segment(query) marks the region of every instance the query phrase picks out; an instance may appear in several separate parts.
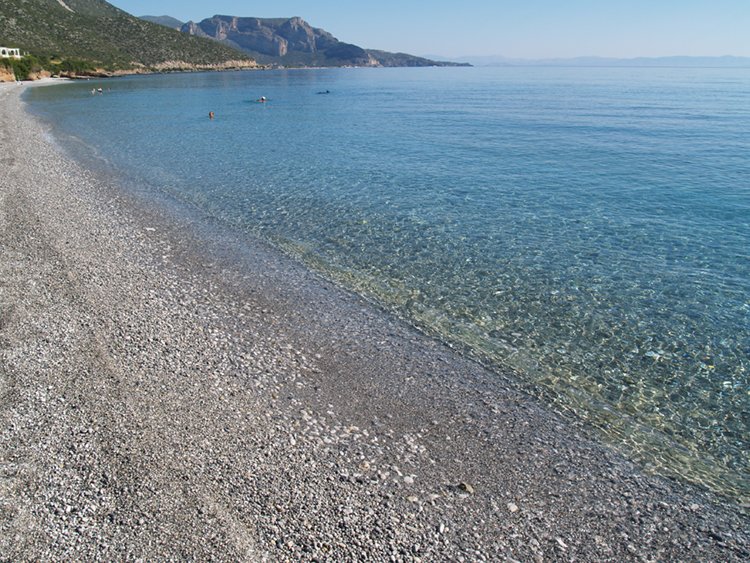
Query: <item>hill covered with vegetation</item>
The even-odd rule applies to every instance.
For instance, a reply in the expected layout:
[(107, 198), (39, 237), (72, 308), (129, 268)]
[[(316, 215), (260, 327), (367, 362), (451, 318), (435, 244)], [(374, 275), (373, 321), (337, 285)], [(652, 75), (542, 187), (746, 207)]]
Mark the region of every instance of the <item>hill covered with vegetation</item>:
[(248, 55), (228, 46), (203, 38), (191, 36), (135, 17), (102, 0), (3, 0), (0, 4), (0, 45), (19, 48), (33, 55), (42, 63), (60, 64), (65, 61), (79, 61), (78, 65), (110, 71), (140, 69), (147, 70), (190, 69), (256, 66)]

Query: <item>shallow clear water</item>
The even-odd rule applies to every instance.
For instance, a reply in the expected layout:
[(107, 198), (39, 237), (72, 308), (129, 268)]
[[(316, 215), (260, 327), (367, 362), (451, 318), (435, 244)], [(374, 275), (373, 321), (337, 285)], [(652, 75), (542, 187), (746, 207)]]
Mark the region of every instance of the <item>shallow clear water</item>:
[[(54, 123), (58, 137), (77, 156), (112, 167), (143, 195), (160, 194), (199, 208), (230, 227), (258, 234), (344, 284), (371, 297), (430, 332), (497, 365), (514, 367), (530, 389), (561, 410), (573, 412), (644, 464), (738, 498), (750, 497), (750, 69), (613, 69), (505, 68), (497, 69), (350, 69), (152, 76), (33, 89), (28, 96), (33, 108)], [(102, 86), (104, 95), (91, 95), (90, 88)]]

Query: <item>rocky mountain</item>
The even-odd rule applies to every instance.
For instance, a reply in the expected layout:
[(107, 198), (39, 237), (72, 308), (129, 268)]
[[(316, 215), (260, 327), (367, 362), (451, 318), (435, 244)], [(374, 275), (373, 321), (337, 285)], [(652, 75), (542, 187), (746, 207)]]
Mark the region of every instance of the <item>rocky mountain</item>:
[(184, 23), (184, 22), (170, 16), (153, 16), (145, 15), (140, 17), (140, 19), (161, 25), (169, 28), (174, 29), (180, 30)]
[(322, 29), (313, 27), (300, 17), (273, 19), (216, 15), (200, 22), (188, 22), (181, 28), (184, 33), (194, 36), (208, 38), (241, 49), (261, 63), (285, 66), (462, 66), (457, 63), (440, 62), (401, 53), (390, 53), (383, 51), (368, 50), (358, 46), (340, 41), (330, 33)]
[(245, 67), (256, 65), (249, 56), (231, 47), (198, 37), (193, 37), (135, 17), (102, 0), (1, 0), (0, 5), (0, 44), (20, 48), (41, 58), (50, 60), (71, 59), (87, 61), (100, 68), (109, 70), (124, 69), (160, 70), (167, 69)]

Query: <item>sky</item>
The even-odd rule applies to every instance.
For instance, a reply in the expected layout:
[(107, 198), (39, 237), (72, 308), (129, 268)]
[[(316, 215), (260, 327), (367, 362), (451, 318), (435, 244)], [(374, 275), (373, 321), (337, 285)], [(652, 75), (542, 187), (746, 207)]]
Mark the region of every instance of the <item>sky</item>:
[(314, 26), (325, 29), (341, 40), (368, 48), (447, 57), (476, 56), (502, 56), (512, 58), (565, 58), (581, 56), (595, 56), (623, 58), (665, 56), (750, 56), (750, 0), (420, 0), (380, 0), (376, 2), (329, 0), (276, 0), (269, 2), (240, 0), (108, 0), (114, 5), (134, 15), (169, 15), (183, 21), (198, 21), (216, 14), (259, 17), (283, 17), (300, 16)]

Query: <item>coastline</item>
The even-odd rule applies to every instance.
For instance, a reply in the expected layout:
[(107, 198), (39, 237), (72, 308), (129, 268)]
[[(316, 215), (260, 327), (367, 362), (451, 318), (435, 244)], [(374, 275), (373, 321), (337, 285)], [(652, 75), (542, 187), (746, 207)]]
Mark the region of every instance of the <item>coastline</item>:
[(124, 195), (117, 187), (67, 159), (45, 140), (44, 127), (24, 112), (18, 85), (0, 87), (0, 138), (5, 149), (0, 161), (0, 409), (4, 422), (0, 450), (0, 550), (10, 559), (211, 558), (253, 560), (416, 560), (743, 560), (750, 556), (750, 526), (739, 508), (696, 488), (648, 475), (516, 389), (512, 373), (497, 377), (258, 243), (249, 245), (224, 232), (198, 238), (187, 217), (183, 222)]
[[(149, 74), (157, 74), (173, 72), (223, 72), (249, 70), (264, 70), (268, 68), (252, 61), (230, 60), (220, 64), (213, 64), (197, 65), (178, 60), (176, 61), (168, 61), (149, 67), (138, 67), (127, 69), (109, 71), (102, 69), (95, 69), (89, 72), (64, 72), (57, 76), (51, 76), (49, 71), (43, 70), (20, 82), (33, 84), (52, 80), (85, 80)], [(11, 71), (7, 76), (0, 76), (0, 85), (18, 82)]]

